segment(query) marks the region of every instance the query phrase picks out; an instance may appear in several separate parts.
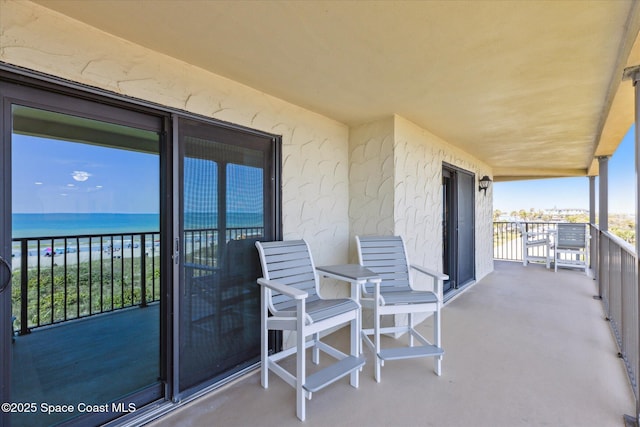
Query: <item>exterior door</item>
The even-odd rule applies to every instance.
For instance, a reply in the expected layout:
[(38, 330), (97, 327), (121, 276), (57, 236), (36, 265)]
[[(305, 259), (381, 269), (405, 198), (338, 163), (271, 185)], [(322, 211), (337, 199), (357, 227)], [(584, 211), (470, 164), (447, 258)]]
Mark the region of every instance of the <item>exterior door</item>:
[[(0, 426), (100, 425), (148, 406), (151, 402), (176, 401), (211, 385), (221, 383), (258, 363), (260, 346), (259, 291), (256, 280), (261, 274), (255, 241), (281, 239), (280, 186), (280, 139), (260, 132), (188, 118), (121, 100), (8, 73), (0, 73), (0, 403), (9, 404), (0, 411)], [(281, 335), (269, 337), (274, 351), (281, 347)]]
[(161, 361), (165, 334), (160, 318), (166, 307), (162, 291), (165, 273), (160, 234), (160, 171), (163, 122), (158, 117), (47, 91), (0, 81), (2, 153), (0, 228), (0, 356), (2, 367), (0, 400), (7, 405), (0, 414), (0, 424), (16, 426), (44, 426), (72, 422), (81, 425), (97, 425), (129, 413), (164, 396), (164, 372)]
[(456, 172), (457, 184), (457, 244), (457, 281), (458, 287), (462, 286), (475, 279), (475, 241), (474, 237), (475, 233), (474, 214), (475, 176), (469, 173), (462, 171)]
[(464, 285), (475, 279), (475, 249), (474, 245), (475, 237), (474, 211), (475, 179), (474, 175), (454, 167), (446, 165), (443, 169), (443, 210), (442, 214), (443, 234), (443, 265), (444, 273), (449, 275), (449, 280), (445, 282), (444, 291), (447, 293)]
[(276, 162), (276, 141), (273, 137), (186, 119), (178, 119), (180, 155), (180, 240), (175, 243), (181, 248), (179, 312), (179, 368), (176, 374), (179, 394), (192, 391), (227, 377), (257, 362), (260, 352), (259, 288), (255, 282), (262, 274), (255, 242), (259, 240), (275, 240), (277, 227), (275, 178)]

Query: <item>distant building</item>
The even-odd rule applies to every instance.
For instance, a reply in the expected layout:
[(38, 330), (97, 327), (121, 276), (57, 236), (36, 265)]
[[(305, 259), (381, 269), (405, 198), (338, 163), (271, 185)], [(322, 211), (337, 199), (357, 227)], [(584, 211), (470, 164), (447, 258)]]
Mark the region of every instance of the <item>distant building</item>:
[(581, 214), (588, 215), (590, 210), (586, 209), (562, 209), (552, 208), (554, 209), (549, 209), (542, 211), (547, 215), (556, 216), (560, 216), (562, 217), (570, 215), (583, 215)]

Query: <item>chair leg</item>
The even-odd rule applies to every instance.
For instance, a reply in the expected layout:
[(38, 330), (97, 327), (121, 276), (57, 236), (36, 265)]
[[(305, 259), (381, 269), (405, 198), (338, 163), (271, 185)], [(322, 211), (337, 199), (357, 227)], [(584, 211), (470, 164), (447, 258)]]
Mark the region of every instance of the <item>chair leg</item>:
[(409, 346), (412, 347), (414, 346), (414, 339), (412, 331), (413, 331), (414, 327), (414, 320), (413, 313), (408, 313), (408, 317), (409, 337)]
[(298, 300), (297, 311), (297, 321), (298, 325), (296, 333), (296, 407), (296, 415), (301, 421), (305, 421), (306, 415), (305, 405), (306, 403), (305, 392), (302, 386), (305, 384), (306, 360), (305, 335), (304, 331), (305, 319), (305, 308), (303, 300)]
[[(441, 348), (441, 312), (440, 307), (434, 314), (434, 342), (437, 347)], [(442, 366), (441, 368), (442, 362), (442, 355), (436, 357), (434, 362), (435, 366), (435, 373), (439, 376), (441, 376)]]
[(551, 255), (551, 250), (549, 246), (547, 244), (546, 248), (547, 252), (546, 253), (546, 268), (549, 269), (550, 269)]
[(381, 347), (380, 340), (380, 319), (377, 304), (374, 309), (374, 334), (375, 356), (375, 379), (378, 384), (381, 380), (381, 367), (382, 361), (379, 356), (380, 351)]
[(267, 300), (269, 296), (266, 292), (270, 292), (263, 286), (261, 286), (261, 384), (265, 389), (268, 388), (269, 355), (268, 352), (268, 330), (267, 319), (268, 313)]
[[(351, 321), (350, 334), (350, 352), (351, 356), (359, 357), (359, 349), (360, 331), (361, 329), (358, 315), (356, 315), (356, 318)], [(360, 370), (356, 368), (350, 375), (350, 383), (352, 387), (357, 388), (359, 387), (359, 374)]]
[(320, 350), (317, 344), (320, 340), (320, 335), (321, 334), (317, 333), (313, 335), (313, 340), (314, 344), (312, 350), (312, 360), (315, 365), (316, 363), (316, 365), (320, 363)]

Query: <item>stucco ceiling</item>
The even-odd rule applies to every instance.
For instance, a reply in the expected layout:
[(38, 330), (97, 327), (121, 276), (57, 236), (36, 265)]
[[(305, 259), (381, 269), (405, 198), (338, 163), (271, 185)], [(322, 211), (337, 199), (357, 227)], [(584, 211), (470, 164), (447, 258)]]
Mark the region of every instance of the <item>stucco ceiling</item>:
[(581, 176), (597, 173), (596, 155), (611, 155), (633, 121), (633, 92), (631, 82), (621, 82), (624, 67), (640, 64), (640, 49), (635, 41), (640, 27), (640, 10), (636, 1), (247, 1), (154, 0), (147, 1), (95, 0), (36, 0), (40, 4), (122, 38), (182, 60), (332, 118), (351, 126), (398, 114), (491, 165), (496, 180), (559, 176)]

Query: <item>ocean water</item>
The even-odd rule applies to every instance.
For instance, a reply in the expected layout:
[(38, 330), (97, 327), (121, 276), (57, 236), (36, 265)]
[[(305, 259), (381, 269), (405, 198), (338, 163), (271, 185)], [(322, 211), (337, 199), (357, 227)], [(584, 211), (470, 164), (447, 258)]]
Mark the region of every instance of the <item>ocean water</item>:
[(126, 214), (104, 213), (57, 213), (35, 214), (13, 213), (12, 218), (12, 238), (31, 237), (62, 236), (138, 232), (157, 232), (159, 228), (159, 214)]
[[(48, 213), (44, 214), (14, 213), (12, 217), (12, 238), (39, 237), (70, 236), (96, 234), (125, 233), (159, 232), (159, 214), (132, 214), (110, 213)], [(263, 213), (229, 212), (226, 220), (228, 228), (241, 227), (262, 227), (263, 221)], [(189, 213), (185, 214), (184, 225), (185, 229), (207, 229), (216, 228), (218, 219), (216, 213)]]

